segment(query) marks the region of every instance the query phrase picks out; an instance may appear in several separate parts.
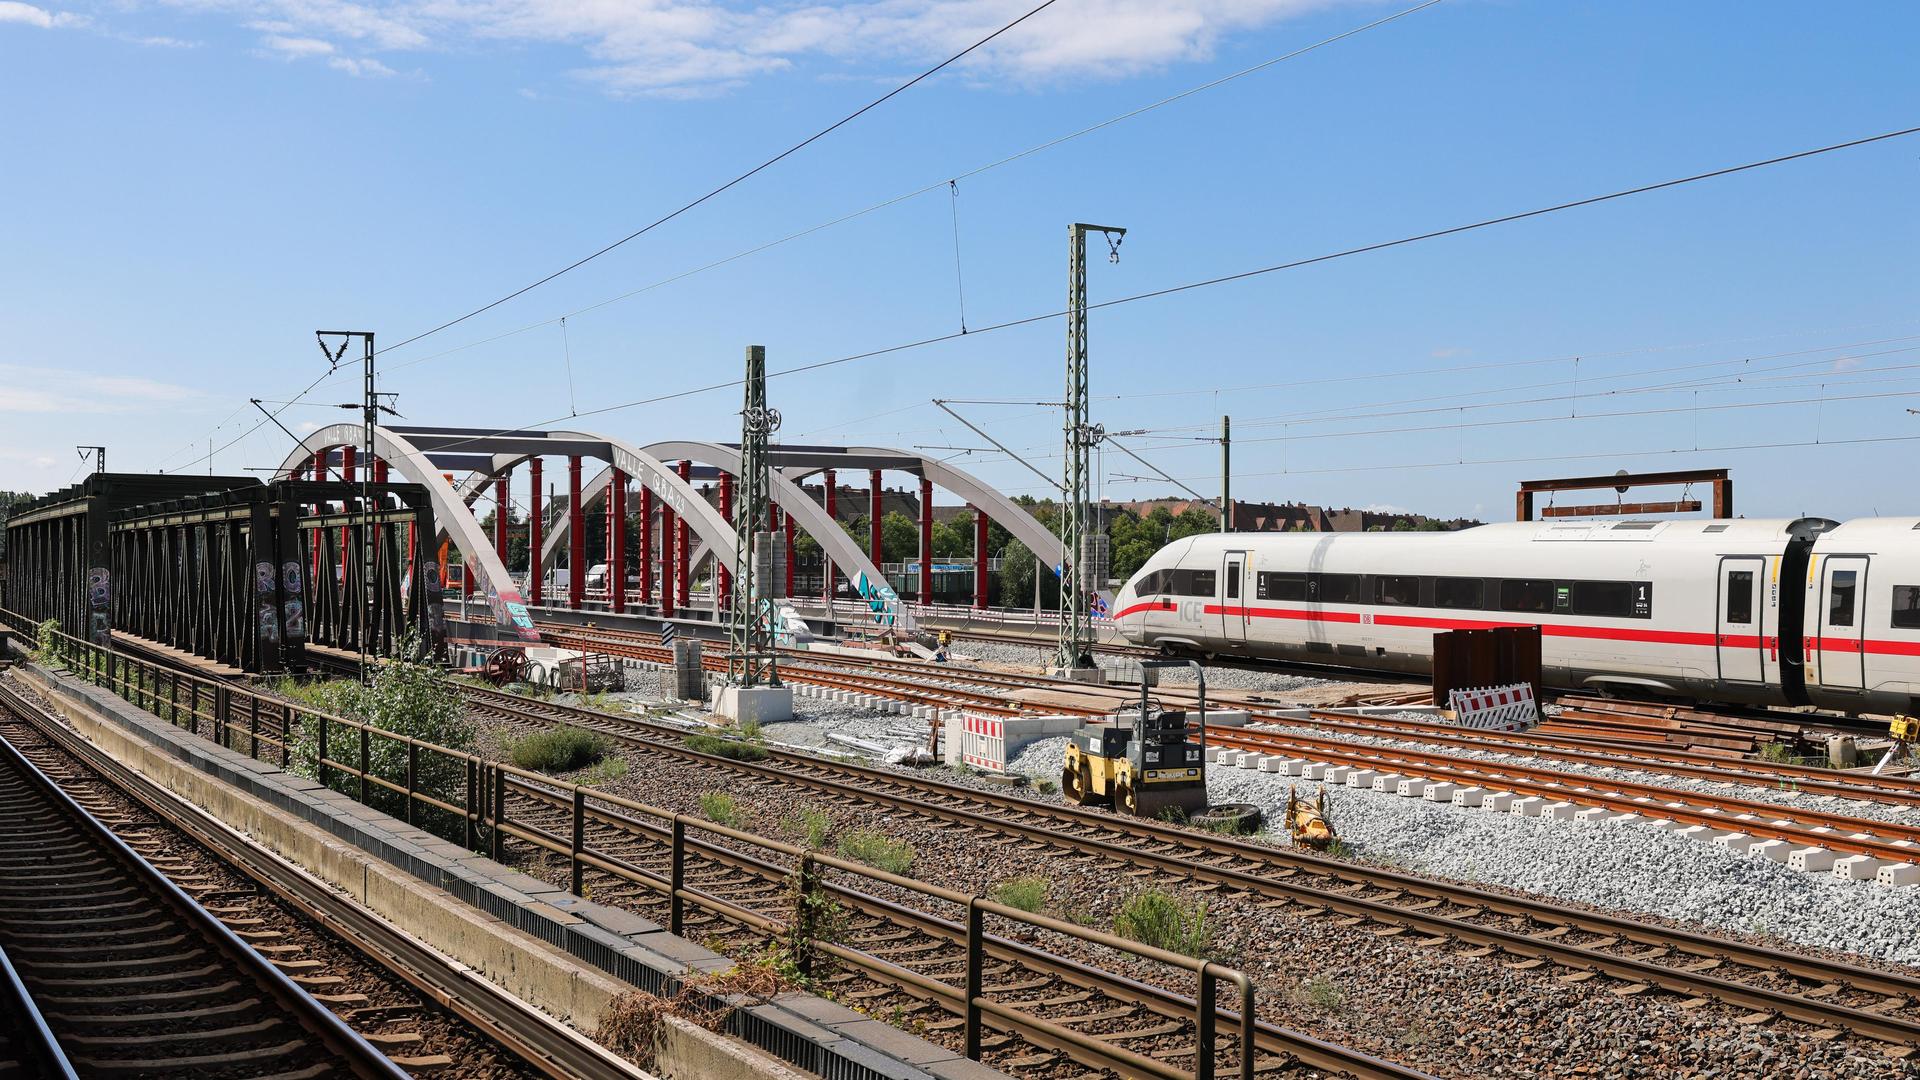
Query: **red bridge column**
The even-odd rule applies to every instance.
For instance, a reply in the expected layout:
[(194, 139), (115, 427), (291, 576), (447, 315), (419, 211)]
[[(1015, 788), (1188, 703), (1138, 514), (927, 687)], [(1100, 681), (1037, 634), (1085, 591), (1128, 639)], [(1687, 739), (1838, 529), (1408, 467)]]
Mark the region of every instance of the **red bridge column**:
[(792, 597), (794, 592), (795, 569), (794, 562), (795, 521), (791, 513), (784, 515), (784, 531), (786, 556), (785, 561), (783, 597)]
[[(882, 488), (882, 472), (878, 470), (870, 470), (870, 559), (878, 571), (884, 576), (885, 572), (883, 564), (884, 550), (882, 522), (884, 514), (884, 504)], [(876, 587), (885, 582), (876, 582)]]
[(988, 545), (989, 519), (982, 509), (974, 507), (975, 530), (974, 547), (975, 574), (974, 589), (974, 607), (984, 610), (988, 605)]
[[(310, 552), (308, 574), (309, 598), (313, 597), (320, 587), (322, 564), (322, 531), (316, 528), (310, 530), (309, 540)], [(314, 481), (325, 483), (328, 476), (327, 466), (329, 450), (323, 447), (315, 452), (312, 469)], [(316, 515), (325, 511), (325, 503), (317, 501), (314, 507)]]
[(671, 618), (675, 613), (675, 582), (674, 537), (677, 529), (676, 522), (677, 516), (669, 503), (663, 499), (662, 504), (660, 539), (660, 607), (662, 617)]
[(569, 562), (568, 607), (577, 611), (582, 605), (586, 572), (585, 561), (585, 517), (581, 497), (581, 457), (569, 456)]
[[(677, 603), (683, 610), (689, 606), (690, 591), (689, 536), (688, 526), (683, 517), (676, 517), (674, 537), (676, 572), (675, 576)], [(689, 459), (678, 462), (677, 473), (683, 482), (690, 480), (692, 463)]]
[(920, 483), (920, 513), (919, 530), (920, 564), (919, 603), (926, 604), (932, 603), (933, 579), (933, 566), (932, 537), (933, 515), (932, 509), (933, 487), (931, 479), (923, 476)]
[(541, 559), (543, 520), (542, 460), (536, 456), (529, 461), (531, 486), (529, 529), (529, 571), (527, 597), (528, 605), (537, 607), (542, 604), (544, 587)]
[(608, 559), (610, 582), (610, 602), (613, 613), (624, 613), (626, 596), (626, 489), (628, 480), (625, 473), (617, 468), (613, 470), (612, 500), (609, 504), (611, 521), (609, 532)]
[(643, 485), (640, 491), (639, 528), (639, 600), (643, 606), (653, 604), (653, 561), (654, 557), (652, 520), (653, 512), (652, 490)]
[[(729, 524), (733, 524), (732, 497), (732, 476), (724, 471), (719, 475), (718, 498), (718, 509), (721, 515)], [(729, 601), (732, 584), (730, 569), (723, 564), (723, 560), (715, 559), (716, 572), (715, 576), (717, 600), (723, 605)]]
[[(827, 469), (823, 471), (824, 485), (824, 506), (827, 517), (837, 526), (836, 474), (834, 469)], [(834, 596), (834, 587), (833, 582), (834, 570), (831, 558), (826, 555), (823, 547), (823, 601), (830, 606)]]

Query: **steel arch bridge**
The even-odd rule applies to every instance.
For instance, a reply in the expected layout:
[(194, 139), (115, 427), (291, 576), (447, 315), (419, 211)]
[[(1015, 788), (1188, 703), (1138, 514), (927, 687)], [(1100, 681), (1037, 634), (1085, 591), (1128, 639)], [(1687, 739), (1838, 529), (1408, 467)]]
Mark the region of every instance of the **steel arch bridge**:
[[(468, 571), (469, 592), (483, 593), (498, 627), (535, 638), (531, 608), (542, 606), (544, 581), (539, 569), (553, 565), (562, 542), (570, 545), (568, 606), (580, 607), (584, 588), (584, 520), (590, 510), (610, 510), (610, 547), (623, 551), (628, 480), (639, 485), (641, 529), (651, 530), (653, 501), (658, 499), (662, 516), (658, 608), (664, 616), (688, 607), (688, 580), (711, 562), (719, 599), (738, 554), (726, 507), (741, 458), (737, 445), (680, 439), (640, 446), (615, 436), (589, 432), (381, 426), (374, 430), (374, 480), (384, 479), (391, 467), (427, 489), (444, 539), (460, 550)], [(910, 630), (912, 618), (879, 570), (878, 529), (867, 552), (835, 520), (833, 502), (839, 470), (867, 471), (874, 519), (880, 517), (882, 473), (902, 470), (920, 478), (921, 592), (925, 598), (931, 587), (931, 495), (935, 486), (965, 499), (976, 511), (976, 605), (986, 603), (984, 539), (989, 516), (1056, 569), (1065, 557), (1061, 542), (1019, 504), (962, 470), (921, 453), (879, 447), (783, 446), (774, 448), (771, 493), (791, 538), (797, 528), (816, 540), (829, 561), (828, 592), (835, 572), (848, 579), (877, 624)], [(511, 472), (524, 462), (533, 478), (530, 549), (538, 553), (524, 596), (505, 565), (507, 513), (496, 513), (495, 536), (488, 538), (472, 508), (493, 485), (494, 502), (504, 506)], [(367, 464), (354, 460), (364, 430), (356, 424), (336, 424), (311, 432), (284, 461), (278, 476), (325, 475), (330, 467), (348, 478)], [(543, 458), (567, 459), (568, 509), (547, 531), (540, 508)], [(653, 601), (652, 544), (643, 531), (639, 605)], [(702, 465), (701, 478), (718, 477), (721, 507), (713, 506), (693, 485), (695, 463)], [(624, 570), (610, 574), (610, 603), (616, 612), (626, 609)], [(817, 473), (824, 479), (828, 506), (815, 503), (800, 484)], [(605, 463), (583, 483), (582, 461)]]

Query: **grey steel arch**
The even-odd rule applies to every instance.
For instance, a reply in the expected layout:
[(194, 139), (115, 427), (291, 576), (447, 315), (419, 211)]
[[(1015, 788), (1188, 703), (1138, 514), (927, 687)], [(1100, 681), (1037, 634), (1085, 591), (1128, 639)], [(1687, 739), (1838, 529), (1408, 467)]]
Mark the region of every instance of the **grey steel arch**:
[[(817, 541), (838, 570), (854, 582), (856, 591), (867, 597), (877, 618), (900, 629), (912, 629), (915, 621), (887, 584), (885, 576), (852, 539), (850, 535), (780, 469), (770, 469), (770, 498), (795, 519), (797, 525)], [(739, 448), (716, 443), (685, 441), (651, 443), (646, 449), (663, 457), (701, 461), (737, 475), (741, 466)]]
[(1005, 527), (1013, 537), (1057, 570), (1066, 556), (1063, 542), (1021, 506), (975, 477), (938, 459), (910, 451), (877, 447), (849, 447), (849, 454), (875, 454), (917, 458), (924, 475), (940, 488), (962, 497), (975, 506), (987, 512), (989, 518)]
[[(497, 625), (526, 638), (538, 640), (530, 616), (505, 567), (486, 540), (466, 503), (424, 453), (403, 436), (378, 426), (373, 430), (375, 453), (428, 490), (436, 516), (462, 551), (468, 567), (478, 570), (487, 583), (486, 595)], [(275, 478), (284, 478), (313, 461), (316, 454), (340, 446), (358, 446), (364, 437), (361, 425), (335, 424), (311, 432), (285, 460)]]

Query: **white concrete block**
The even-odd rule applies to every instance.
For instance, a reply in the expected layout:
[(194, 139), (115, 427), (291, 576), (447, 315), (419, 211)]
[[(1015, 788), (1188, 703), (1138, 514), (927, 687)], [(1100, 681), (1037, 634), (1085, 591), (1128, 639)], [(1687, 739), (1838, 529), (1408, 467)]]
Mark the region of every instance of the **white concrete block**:
[(1420, 792), (1422, 798), (1429, 802), (1451, 803), (1455, 792), (1458, 790), (1458, 785), (1452, 783), (1438, 782), (1430, 782), (1423, 785)]
[(1770, 860), (1783, 863), (1787, 861), (1792, 851), (1792, 845), (1789, 841), (1777, 839), (1760, 841), (1747, 849), (1749, 854), (1766, 858)]
[(1741, 852), (1747, 851), (1759, 842), (1758, 838), (1744, 833), (1733, 832), (1723, 834), (1714, 838), (1714, 844), (1732, 851)]
[(1313, 762), (1305, 765), (1301, 774), (1305, 779), (1314, 780), (1322, 780), (1327, 778), (1331, 767), (1325, 763)]
[(1649, 817), (1644, 820), (1648, 826), (1656, 831), (1665, 832), (1677, 832), (1681, 827), (1680, 823), (1668, 818), (1658, 817)]
[(1249, 770), (1270, 771), (1264, 767), (1270, 756), (1249, 752), (1242, 754), (1237, 764), (1239, 768)]
[(1377, 775), (1373, 778), (1371, 786), (1373, 790), (1388, 793), (1397, 793), (1399, 783), (1408, 778), (1398, 774), (1388, 773)]
[(1676, 835), (1688, 839), (1703, 842), (1710, 842), (1717, 836), (1722, 834), (1725, 830), (1703, 825), (1686, 826), (1675, 830)]
[(1516, 794), (1507, 792), (1497, 792), (1484, 797), (1482, 804), (1486, 809), (1495, 812), (1510, 812), (1512, 806), (1519, 798)]
[(1886, 861), (1866, 855), (1855, 855), (1836, 860), (1830, 870), (1835, 877), (1845, 880), (1875, 880), (1881, 868), (1888, 865)]
[(1346, 784), (1354, 770), (1352, 766), (1329, 766), (1324, 775), (1325, 782), (1331, 784)]
[(1549, 820), (1571, 820), (1579, 808), (1574, 803), (1561, 801), (1547, 804), (1540, 809), (1539, 817)]
[(1261, 771), (1269, 773), (1285, 773), (1287, 761), (1273, 754), (1262, 758), (1260, 765)]
[(1352, 788), (1371, 789), (1374, 780), (1379, 774), (1374, 770), (1356, 769), (1350, 773), (1346, 778), (1347, 785)]
[(1237, 765), (1244, 752), (1231, 749), (1221, 749), (1214, 761), (1224, 767), (1233, 767)]
[(1610, 824), (1633, 825), (1638, 825), (1646, 823), (1648, 819), (1638, 814), (1624, 813), (1610, 819), (1606, 819)]
[(1401, 797), (1422, 798), (1424, 794), (1425, 789), (1431, 782), (1423, 778), (1409, 778), (1398, 781), (1393, 790)]
[(1839, 857), (1836, 853), (1828, 849), (1817, 847), (1804, 847), (1791, 852), (1788, 861), (1789, 867), (1794, 870), (1814, 873), (1830, 871)]
[(1541, 810), (1546, 804), (1546, 799), (1535, 796), (1523, 797), (1512, 802), (1508, 808), (1511, 813), (1527, 816), (1538, 816)]
[(1311, 763), (1305, 759), (1297, 758), (1290, 758), (1281, 763), (1279, 771), (1289, 776), (1303, 776)]
[(1451, 796), (1452, 803), (1457, 806), (1468, 807), (1481, 806), (1487, 795), (1485, 788), (1475, 787), (1465, 787), (1454, 790)]
[(1587, 808), (1578, 811), (1574, 816), (1575, 821), (1582, 823), (1595, 823), (1607, 821), (1626, 816), (1605, 808)]
[(1876, 878), (1878, 884), (1890, 886), (1920, 884), (1920, 866), (1912, 863), (1895, 863), (1881, 867)]
[(1217, 761), (1223, 752), (1223, 748), (1217, 745), (1210, 745), (1205, 747), (1205, 760), (1210, 763)]

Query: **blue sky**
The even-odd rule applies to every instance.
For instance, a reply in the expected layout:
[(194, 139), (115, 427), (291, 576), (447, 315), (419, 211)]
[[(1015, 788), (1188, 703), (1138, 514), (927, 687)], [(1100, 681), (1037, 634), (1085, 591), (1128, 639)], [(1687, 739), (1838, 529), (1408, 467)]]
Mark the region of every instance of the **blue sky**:
[[(525, 297), (381, 358), (410, 422), (507, 426), (561, 419), (581, 411), (732, 378), (746, 344), (766, 344), (775, 371), (957, 331), (955, 204), (968, 325), (977, 327), (1061, 308), (1069, 221), (1129, 227), (1118, 266), (1095, 243), (1089, 285), (1098, 301), (1920, 124), (1911, 55), (1920, 9), (1897, 3), (1532, 3), (1453, 0), (999, 168), (720, 266), (587, 311), (581, 310), (950, 177), (1397, 11), (1402, 5), (1276, 0), (1062, 0), (997, 44), (686, 216)], [(245, 399), (284, 400), (324, 370), (312, 330), (350, 324), (397, 342), (555, 270), (765, 158), (1030, 6), (933, 0), (802, 4), (266, 1), (0, 3), (0, 487), (50, 490), (80, 471), (73, 443), (106, 443), (114, 468), (204, 471), (209, 436), (218, 472), (278, 464), (288, 443)], [(1218, 448), (1192, 439), (1234, 415), (1236, 497), (1503, 517), (1517, 479), (1638, 469), (1731, 466), (1748, 515), (1920, 513), (1906, 471), (1920, 436), (1918, 137), (1548, 217), (1094, 313), (1091, 334), (1096, 415), (1110, 430), (1155, 429), (1129, 443), (1207, 495), (1217, 491)], [(773, 380), (787, 441), (973, 447), (981, 442), (926, 403), (933, 396), (1041, 402), (1059, 397), (1065, 326), (1057, 319)], [(579, 420), (638, 441), (737, 434), (737, 388)], [(965, 410), (1006, 442), (1057, 468), (1056, 414), (1020, 405)], [(1117, 498), (1167, 494), (1127, 459), (1105, 455), (1103, 493)], [(994, 454), (961, 458), (1010, 490), (1039, 492), (1033, 475)], [(322, 406), (353, 400), (358, 376), (346, 373), (313, 392)], [(283, 415), (296, 430), (347, 414), (301, 405)]]

